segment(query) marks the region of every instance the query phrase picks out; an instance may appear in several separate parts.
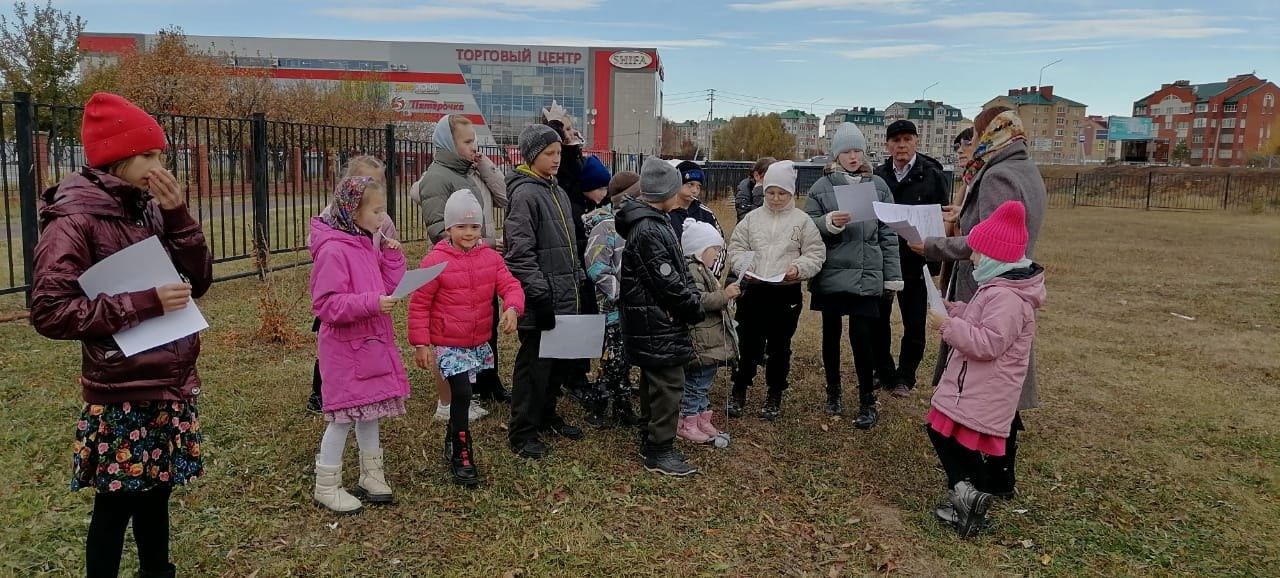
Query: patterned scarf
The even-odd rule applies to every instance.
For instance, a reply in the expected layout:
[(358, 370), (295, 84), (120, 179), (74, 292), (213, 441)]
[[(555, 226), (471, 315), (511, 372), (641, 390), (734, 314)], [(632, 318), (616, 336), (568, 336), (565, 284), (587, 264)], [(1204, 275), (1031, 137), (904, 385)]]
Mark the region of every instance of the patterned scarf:
[(349, 177), (342, 180), (336, 188), (332, 202), (326, 214), (320, 215), (324, 222), (333, 228), (354, 235), (369, 235), (354, 224), (354, 217), (362, 199), (367, 186), (375, 180), (371, 177)]
[(983, 133), (974, 152), (973, 158), (966, 166), (963, 172), (963, 180), (966, 186), (971, 185), (977, 175), (986, 164), (990, 156), (1016, 142), (1026, 140), (1025, 132), (1020, 119), (1014, 111), (1005, 111), (994, 118)]

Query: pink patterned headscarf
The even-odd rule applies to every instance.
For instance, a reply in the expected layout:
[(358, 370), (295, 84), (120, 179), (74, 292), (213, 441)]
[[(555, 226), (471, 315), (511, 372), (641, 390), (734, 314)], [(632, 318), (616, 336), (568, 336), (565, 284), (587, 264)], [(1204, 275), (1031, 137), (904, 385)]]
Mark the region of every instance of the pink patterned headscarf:
[(366, 235), (354, 222), (354, 217), (368, 185), (375, 181), (372, 177), (346, 177), (337, 185), (332, 202), (326, 214), (322, 214), (321, 218), (332, 228), (346, 232), (353, 235)]

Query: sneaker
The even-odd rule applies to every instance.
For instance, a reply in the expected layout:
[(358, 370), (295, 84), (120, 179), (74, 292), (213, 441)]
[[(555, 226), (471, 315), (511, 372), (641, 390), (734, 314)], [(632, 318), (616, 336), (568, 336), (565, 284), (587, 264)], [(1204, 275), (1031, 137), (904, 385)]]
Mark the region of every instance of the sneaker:
[(994, 498), (991, 494), (979, 491), (968, 481), (962, 481), (956, 485), (950, 497), (950, 502), (957, 516), (957, 531), (961, 537), (970, 537), (975, 535), (985, 522), (987, 512)]
[(902, 398), (906, 398), (911, 396), (912, 388), (906, 384), (898, 384), (892, 391), (892, 395), (896, 397)]
[(585, 436), (585, 432), (579, 428), (564, 422), (562, 418), (557, 418), (545, 426), (542, 431), (544, 433), (562, 437), (572, 440), (582, 440)]
[(947, 496), (946, 500), (939, 504), (934, 511), (935, 516), (941, 521), (952, 526), (959, 524), (959, 517), (952, 503), (954, 494), (954, 490), (949, 490)]
[(686, 477), (697, 473), (697, 469), (686, 462), (682, 456), (670, 449), (661, 451), (651, 452), (644, 458), (644, 467), (647, 471), (664, 475), (678, 477)]
[(472, 401), (469, 407), (468, 418), (471, 421), (479, 420), (489, 415), (489, 412), (482, 407), (477, 401)]
[(318, 393), (312, 393), (308, 399), (306, 407), (309, 412), (316, 414), (322, 414), (322, 396)]
[(781, 393), (776, 394), (771, 391), (765, 403), (760, 412), (760, 419), (768, 421), (773, 421), (777, 419), (781, 416)]
[(513, 452), (520, 457), (530, 459), (541, 459), (545, 457), (549, 454), (549, 449), (539, 438), (533, 438), (518, 445), (514, 443), (511, 445)]
[(744, 414), (746, 406), (746, 391), (740, 392), (734, 391), (731, 396), (726, 408), (726, 414), (732, 418), (739, 418)]
[(437, 408), (433, 417), (434, 421), (447, 422), (450, 420), (450, 415), (451, 405), (442, 403), (438, 401)]
[(825, 405), (825, 411), (828, 416), (838, 416), (842, 414), (843, 410), (841, 395), (837, 393), (835, 394), (828, 393)]
[(864, 430), (868, 430), (876, 425), (878, 421), (878, 412), (874, 404), (862, 404), (854, 421), (855, 428)]

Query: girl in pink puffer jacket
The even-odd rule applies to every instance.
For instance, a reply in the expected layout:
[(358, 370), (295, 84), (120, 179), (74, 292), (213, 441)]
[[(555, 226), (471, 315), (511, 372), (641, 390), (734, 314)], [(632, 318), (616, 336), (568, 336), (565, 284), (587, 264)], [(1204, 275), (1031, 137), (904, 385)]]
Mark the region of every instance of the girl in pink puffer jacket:
[(408, 324), (410, 343), (415, 346), (415, 363), (424, 370), (439, 369), (451, 388), (450, 420), (445, 441), (445, 451), (450, 463), (450, 473), (456, 483), (470, 486), (478, 483), (468, 419), (473, 387), (479, 372), (494, 368), (494, 352), (491, 346), (493, 309), (492, 298), (496, 290), (504, 309), (499, 326), (506, 335), (516, 331), (518, 317), (524, 312), (524, 296), (520, 283), (507, 269), (503, 257), (484, 242), (482, 228), (484, 212), (478, 200), (470, 190), (461, 189), (452, 193), (445, 205), (444, 220), (446, 235), (423, 260), (422, 267), (447, 264), (439, 276), (413, 294), (410, 300)]
[(948, 478), (948, 501), (935, 512), (940, 519), (956, 525), (962, 537), (973, 535), (981, 526), (994, 496), (982, 490), (983, 459), (987, 456), (1003, 456), (1029, 364), (1031, 350), (1036, 331), (1036, 310), (1045, 302), (1044, 270), (1025, 256), (1028, 234), (1025, 222), (1025, 207), (1015, 200), (1002, 204), (987, 220), (975, 226), (967, 240), (973, 251), (974, 275), (979, 287), (970, 303), (950, 303), (948, 317), (930, 311), (930, 324), (941, 331), (943, 340), (952, 347), (945, 372), (933, 396), (926, 428)]

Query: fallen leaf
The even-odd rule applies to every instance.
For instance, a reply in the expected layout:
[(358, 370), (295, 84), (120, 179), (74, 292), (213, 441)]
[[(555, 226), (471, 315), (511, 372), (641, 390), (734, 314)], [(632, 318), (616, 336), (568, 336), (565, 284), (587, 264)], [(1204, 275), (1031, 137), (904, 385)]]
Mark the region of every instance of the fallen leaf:
[(871, 552), (873, 548), (872, 544), (868, 542), (865, 546), (864, 549), (865, 552)]
[(1052, 562), (1052, 558), (1049, 554), (1045, 554), (1040, 557), (1040, 563), (1045, 566), (1049, 566)]
[(1029, 549), (1034, 547), (1034, 542), (1030, 539), (1023, 539), (1020, 543), (1023, 548)]
[(823, 424), (819, 427), (821, 427), (822, 431), (826, 432), (829, 431), (829, 427), (827, 424)]
[(1013, 512), (1017, 514), (1025, 514), (1029, 511), (1026, 509), (1014, 509)]
[(339, 523), (335, 521), (336, 522), (330, 523), (332, 524), (327, 524), (327, 526), (331, 531), (337, 529), (339, 525)]

